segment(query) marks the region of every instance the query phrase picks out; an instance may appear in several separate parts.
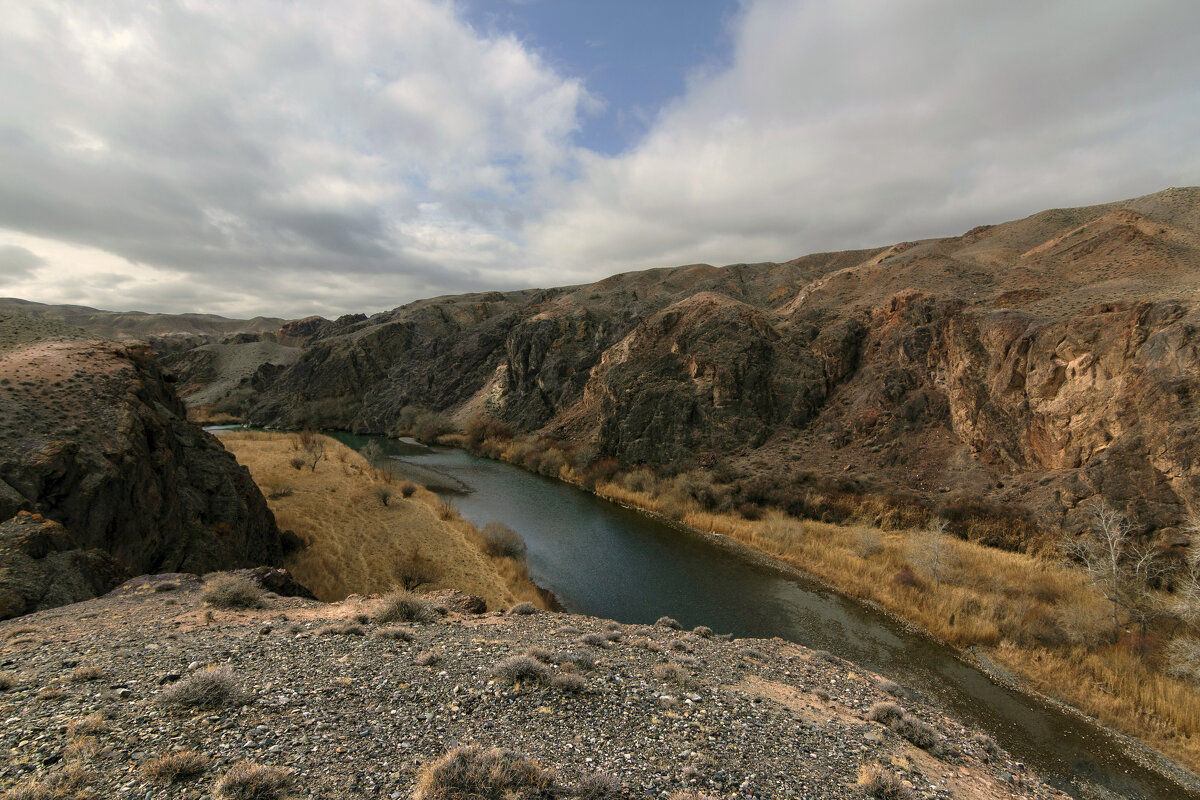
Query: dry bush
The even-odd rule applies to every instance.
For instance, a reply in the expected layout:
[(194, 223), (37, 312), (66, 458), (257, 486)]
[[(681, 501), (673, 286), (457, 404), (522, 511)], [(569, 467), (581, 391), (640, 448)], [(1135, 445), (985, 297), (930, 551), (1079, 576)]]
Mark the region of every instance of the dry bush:
[(394, 495), (394, 489), (390, 486), (386, 484), (377, 484), (372, 490), (372, 495), (382, 506), (387, 507)]
[(9, 672), (0, 672), (0, 691), (8, 691), (17, 685), (17, 677), (15, 673)]
[(350, 623), (343, 623), (339, 624), (330, 624), (317, 629), (316, 635), (334, 635), (365, 636), (365, 631), (361, 625)]
[(67, 725), (67, 732), (69, 736), (83, 736), (108, 731), (110, 727), (103, 713), (94, 713), (88, 716), (74, 720)]
[(410, 481), (405, 481), (400, 483), (398, 488), (403, 498), (407, 499), (412, 497), (415, 494), (419, 487), (414, 483)]
[(1188, 637), (1173, 639), (1167, 646), (1165, 651), (1167, 662), (1167, 674), (1173, 677), (1183, 679), (1200, 685), (1200, 639)]
[(590, 654), (585, 651), (577, 650), (564, 654), (560, 654), (556, 657), (557, 663), (561, 666), (571, 665), (571, 667), (586, 671), (590, 671), (596, 669), (596, 661)]
[(538, 613), (539, 609), (532, 603), (528, 602), (522, 602), (514, 605), (506, 612), (511, 615), (530, 615)]
[(444, 521), (449, 521), (457, 519), (459, 515), (457, 510), (452, 502), (441, 500), (435, 508), (438, 518)]
[(395, 570), (395, 578), (400, 587), (409, 591), (415, 590), (421, 586), (434, 583), (440, 577), (441, 571), (436, 563), (424, 555), (419, 546), (414, 545), (396, 565)]
[(586, 690), (587, 682), (583, 677), (577, 674), (569, 672), (564, 672), (554, 675), (551, 679), (550, 683), (553, 688), (569, 693), (580, 693)]
[(910, 800), (915, 797), (912, 790), (904, 785), (900, 778), (876, 762), (871, 762), (861, 766), (858, 773), (857, 785), (866, 797), (873, 798), (877, 800)]
[(621, 781), (614, 776), (598, 773), (593, 773), (582, 778), (574, 789), (574, 796), (579, 800), (619, 800), (622, 796), (623, 787)]
[(675, 662), (667, 662), (669, 663), (655, 665), (652, 671), (655, 678), (664, 682), (676, 685), (682, 688), (689, 686), (691, 682), (690, 674), (686, 668)]
[(909, 714), (903, 714), (900, 718), (892, 721), (889, 726), (898, 734), (916, 746), (926, 750), (935, 750), (940, 740), (936, 730), (930, 725)]
[(485, 749), (475, 744), (456, 748), (421, 770), (412, 800), (536, 800), (540, 798), (551, 800), (556, 796), (553, 774), (536, 763), (512, 751), (499, 748)]
[(105, 676), (107, 672), (104, 668), (96, 664), (83, 664), (78, 666), (72, 671), (71, 680), (77, 682), (84, 682), (97, 680)]
[(233, 765), (214, 785), (214, 800), (283, 800), (288, 797), (294, 782), (292, 771), (284, 768), (256, 764), (248, 761), (243, 761)]
[(508, 657), (497, 664), (491, 671), (491, 675), (512, 684), (523, 683), (545, 683), (549, 681), (550, 672), (546, 665), (535, 658), (523, 655)]
[(229, 665), (222, 665), (199, 670), (166, 687), (158, 696), (159, 702), (166, 705), (214, 710), (226, 707), (241, 705), (249, 701), (253, 697), (242, 690), (238, 684)]
[(414, 657), (414, 664), (421, 666), (432, 666), (440, 662), (442, 658), (440, 654), (433, 650), (427, 650), (419, 653)]
[(662, 616), (655, 621), (654, 626), (677, 630), (681, 630), (682, 627), (678, 621), (668, 616)]
[(609, 640), (601, 634), (594, 633), (584, 635), (577, 641), (581, 644), (599, 648), (608, 648), (610, 644)]
[(428, 623), (433, 622), (437, 617), (436, 613), (427, 601), (407, 590), (397, 589), (384, 596), (372, 619), (375, 623), (384, 624), (398, 622), (405, 622)]
[(98, 796), (87, 786), (96, 776), (94, 771), (80, 764), (70, 764), (41, 779), (31, 777), (11, 788), (0, 796), (4, 800), (65, 800), (69, 798), (91, 799)]
[(887, 701), (882, 701), (873, 704), (869, 710), (867, 715), (867, 719), (878, 722), (884, 725), (888, 725), (903, 718), (906, 715), (904, 709), (895, 703)]
[(707, 639), (708, 638), (713, 638), (714, 630), (707, 626), (702, 625), (694, 627), (692, 633), (701, 638)]
[(207, 769), (211, 759), (207, 756), (191, 750), (182, 750), (149, 759), (142, 764), (141, 770), (147, 777), (157, 781), (173, 783), (202, 774)]
[(220, 573), (206, 580), (202, 594), (202, 598), (207, 604), (217, 608), (232, 609), (253, 609), (263, 607), (262, 588), (255, 582), (245, 577), (229, 573)]
[(489, 522), (482, 531), (485, 552), (494, 557), (522, 558), (526, 552), (526, 544), (520, 535), (510, 527), (498, 522)]
[(411, 629), (400, 626), (389, 627), (376, 629), (371, 635), (375, 637), (407, 642), (413, 641), (416, 635)]

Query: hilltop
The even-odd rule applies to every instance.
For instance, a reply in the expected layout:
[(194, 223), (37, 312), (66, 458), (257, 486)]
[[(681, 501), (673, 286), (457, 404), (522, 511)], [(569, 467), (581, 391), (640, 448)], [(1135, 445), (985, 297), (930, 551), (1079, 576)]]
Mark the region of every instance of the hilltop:
[[(0, 746), (9, 756), (0, 769), (0, 788), (31, 793), (40, 787), (66, 787), (76, 797), (148, 796), (203, 797), (235, 763), (245, 760), (287, 771), (271, 773), (308, 798), (408, 797), (422, 769), (461, 744), (505, 747), (509, 766), (520, 756), (535, 763), (539, 789), (521, 797), (611, 800), (686, 792), (715, 796), (861, 798), (860, 777), (895, 792), (876, 796), (939, 798), (1062, 798), (984, 737), (966, 730), (902, 687), (825, 654), (778, 640), (726, 640), (703, 628), (688, 633), (664, 619), (659, 625), (625, 625), (592, 618), (548, 613), (474, 615), (459, 611), (470, 598), (450, 593), (419, 601), (419, 614), (435, 609), (425, 622), (375, 622), (388, 600), (357, 595), (335, 605), (263, 593), (261, 609), (206, 608), (201, 600), (221, 579), (176, 574), (141, 578), (99, 599), (0, 624), (0, 657), (5, 665)], [(202, 696), (195, 691), (200, 679), (217, 688)]]

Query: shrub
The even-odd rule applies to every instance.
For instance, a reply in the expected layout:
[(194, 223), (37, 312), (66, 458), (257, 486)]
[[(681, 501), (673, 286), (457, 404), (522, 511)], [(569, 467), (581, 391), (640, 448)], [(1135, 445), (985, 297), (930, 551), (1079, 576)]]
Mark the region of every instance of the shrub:
[(682, 627), (678, 621), (668, 616), (659, 617), (654, 624), (656, 626), (676, 630), (681, 630)]
[(537, 607), (532, 603), (527, 601), (518, 603), (511, 607), (507, 613), (511, 615), (530, 615), (538, 613)]
[(899, 778), (876, 762), (861, 765), (858, 775), (857, 785), (867, 797), (874, 798), (878, 800), (908, 800), (914, 796), (911, 790), (903, 784)]
[(262, 607), (262, 588), (246, 577), (228, 573), (221, 573), (206, 581), (202, 594), (203, 600), (211, 606), (228, 609), (252, 609)]
[(416, 493), (418, 486), (414, 483), (410, 481), (404, 481), (399, 486), (400, 495), (405, 499), (411, 498)]
[(106, 675), (106, 671), (98, 665), (94, 664), (84, 664), (76, 667), (73, 671), (70, 679), (77, 682), (84, 682), (96, 680)]
[(580, 693), (586, 690), (587, 682), (581, 675), (569, 672), (554, 675), (551, 680), (551, 686), (556, 689), (569, 693)]
[(395, 577), (401, 588), (411, 591), (423, 585), (434, 583), (440, 576), (440, 570), (434, 562), (422, 553), (420, 547), (415, 545), (396, 565), (394, 571)]
[(674, 662), (668, 662), (668, 663), (656, 665), (653, 669), (653, 673), (656, 678), (667, 683), (671, 683), (685, 688), (690, 682), (690, 676), (686, 668), (679, 664)]
[(934, 728), (930, 725), (908, 714), (903, 714), (901, 718), (892, 722), (890, 726), (898, 734), (916, 746), (926, 750), (933, 750), (939, 742), (939, 738)]
[(427, 601), (407, 590), (399, 589), (389, 593), (382, 598), (381, 605), (376, 611), (372, 618), (374, 622), (383, 624), (398, 622), (410, 622), (425, 623), (432, 622), (437, 616)]
[(549, 799), (554, 797), (553, 775), (539, 765), (510, 750), (498, 748), (485, 749), (475, 744), (456, 748), (421, 770), (412, 800), (507, 800), (514, 797), (523, 800)]
[(206, 770), (210, 762), (209, 757), (190, 750), (183, 750), (152, 758), (143, 763), (141, 770), (148, 777), (155, 780), (172, 783), (201, 774)]
[(438, 518), (444, 521), (449, 521), (457, 518), (458, 513), (453, 504), (447, 501), (440, 501), (436, 507), (436, 511)]
[(903, 718), (905, 714), (905, 710), (895, 703), (887, 701), (882, 701), (873, 704), (869, 710), (867, 715), (867, 719), (888, 725)]
[(103, 732), (109, 730), (109, 726), (103, 714), (99, 713), (95, 713), (85, 717), (74, 720), (67, 725), (67, 733), (71, 736), (83, 736), (91, 734)]
[(697, 636), (704, 638), (711, 638), (714, 634), (713, 630), (710, 627), (701, 625), (694, 628), (692, 632)]
[(361, 636), (365, 635), (365, 631), (360, 625), (356, 624), (343, 623), (324, 626), (315, 632), (319, 635), (342, 635)]
[(242, 691), (235, 680), (231, 667), (227, 665), (215, 666), (197, 671), (170, 685), (159, 694), (159, 702), (168, 705), (206, 709), (216, 709), (243, 704), (250, 699), (250, 695)]
[(408, 642), (413, 641), (415, 634), (411, 629), (399, 626), (388, 627), (375, 630), (372, 635), (376, 637)]
[(242, 761), (232, 766), (214, 785), (214, 797), (218, 800), (281, 800), (286, 797), (293, 783), (292, 771), (278, 767), (261, 765), (246, 761)]
[(495, 677), (513, 684), (522, 683), (546, 683), (549, 679), (550, 673), (546, 665), (531, 656), (519, 655), (502, 660), (492, 669), (491, 674)]
[(15, 674), (10, 672), (0, 672), (0, 691), (7, 691), (14, 687), (17, 683), (17, 678)]
[(302, 469), (305, 465), (305, 459), (300, 456), (294, 456), (289, 459), (289, 465), (294, 469), (298, 471)]
[(582, 778), (573, 791), (577, 800), (619, 800), (622, 792), (622, 785), (619, 779), (609, 775), (598, 773), (593, 773)]
[(387, 507), (394, 494), (393, 488), (386, 484), (376, 484), (372, 490), (372, 495), (380, 502), (382, 506)]
[(921, 583), (912, 569), (912, 568), (906, 565), (896, 572), (892, 578), (893, 583), (901, 586), (905, 586), (917, 589), (921, 589)]
[(579, 643), (590, 646), (600, 648), (607, 648), (610, 644), (606, 637), (600, 634), (595, 633), (591, 634), (587, 634), (580, 638)]
[(574, 667), (585, 671), (589, 671), (595, 669), (596, 665), (595, 659), (585, 651), (576, 650), (572, 652), (558, 655), (555, 660), (561, 665), (569, 664)]
[(483, 528), (484, 548), (489, 555), (496, 557), (503, 557), (520, 558), (524, 556), (527, 548), (523, 539), (517, 532), (502, 523), (496, 522), (490, 522)]
[(421, 666), (432, 666), (440, 662), (441, 658), (440, 654), (432, 650), (427, 650), (419, 653), (414, 657), (414, 664)]
[(554, 663), (554, 654), (543, 648), (533, 647), (526, 650), (522, 655), (529, 656), (543, 663)]

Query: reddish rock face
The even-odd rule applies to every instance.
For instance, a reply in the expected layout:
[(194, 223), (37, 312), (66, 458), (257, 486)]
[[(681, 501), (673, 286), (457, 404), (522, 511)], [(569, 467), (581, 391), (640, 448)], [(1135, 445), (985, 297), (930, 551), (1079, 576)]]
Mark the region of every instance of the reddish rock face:
[(279, 529), (249, 473), (210, 435), (187, 421), (182, 405), (147, 348), (137, 345), (74, 341), (38, 343), (0, 354), (0, 520), (24, 510), (39, 513), (61, 525), (80, 549), (103, 551), (133, 574), (153, 572), (200, 572), (278, 563), (282, 556)]

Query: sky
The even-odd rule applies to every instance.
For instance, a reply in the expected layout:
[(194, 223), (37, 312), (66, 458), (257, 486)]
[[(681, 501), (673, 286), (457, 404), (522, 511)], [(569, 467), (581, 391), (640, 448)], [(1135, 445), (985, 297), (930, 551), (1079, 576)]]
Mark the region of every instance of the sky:
[(917, 0), (314, 0), (4, 0), (0, 23), (0, 295), (110, 309), (293, 317), (379, 311), (438, 294), (585, 283), (627, 270), (682, 264), (783, 261), (808, 253), (946, 235), (1056, 207), (1102, 203), (1200, 182), (1200, 7), (1192, 0), (1012, 0), (1002, 3)]

